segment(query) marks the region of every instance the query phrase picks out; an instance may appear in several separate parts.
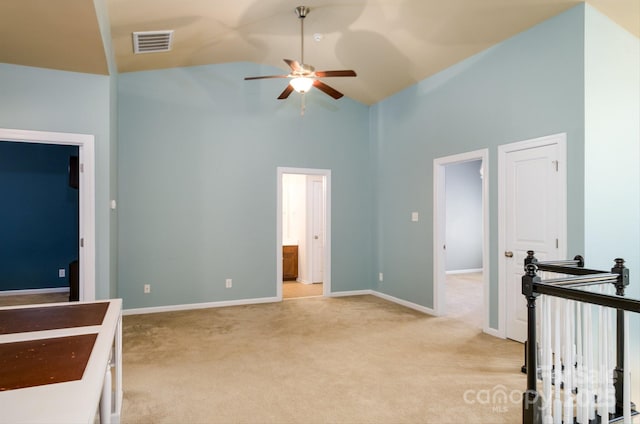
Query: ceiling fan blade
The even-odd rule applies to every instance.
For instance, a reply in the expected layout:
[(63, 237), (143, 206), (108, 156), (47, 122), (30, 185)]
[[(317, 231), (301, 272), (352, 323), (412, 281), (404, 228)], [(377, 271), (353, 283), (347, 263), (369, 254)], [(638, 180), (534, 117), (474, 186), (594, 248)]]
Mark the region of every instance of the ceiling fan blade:
[(282, 100), (283, 99), (287, 99), (289, 96), (293, 91), (294, 90), (292, 86), (288, 84), (286, 88), (284, 90), (279, 96), (278, 99)]
[(318, 78), (331, 77), (355, 77), (357, 76), (355, 71), (351, 70), (332, 70), (330, 71), (316, 71), (315, 74)]
[(303, 70), (301, 66), (298, 61), (294, 60), (287, 59), (283, 59), (289, 66), (293, 72), (300, 71), (302, 71)]
[(249, 77), (245, 77), (244, 80), (255, 80), (260, 79), (279, 78), (287, 78), (290, 76), (288, 75), (273, 75), (271, 76), (263, 76)]
[(314, 80), (313, 82), (313, 86), (314, 86), (328, 95), (336, 99), (343, 97), (343, 94), (331, 87), (319, 80)]

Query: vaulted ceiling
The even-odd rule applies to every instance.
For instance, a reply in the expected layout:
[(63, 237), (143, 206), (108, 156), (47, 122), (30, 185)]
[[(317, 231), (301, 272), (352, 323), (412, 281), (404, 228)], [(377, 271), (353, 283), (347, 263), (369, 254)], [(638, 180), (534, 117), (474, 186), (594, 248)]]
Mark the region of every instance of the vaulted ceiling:
[[(108, 75), (109, 67), (101, 33), (111, 34), (106, 44), (112, 46), (118, 73), (231, 62), (252, 62), (282, 68), (285, 74), (288, 69), (282, 58), (300, 60), (300, 23), (294, 12), (296, 6), (305, 5), (312, 9), (305, 20), (305, 62), (321, 70), (355, 69), (358, 78), (333, 78), (324, 80), (353, 99), (366, 104), (372, 104), (582, 2), (576, 0), (353, 0), (345, 1), (311, 0), (120, 0), (1, 0), (0, 5), (0, 62), (38, 67)], [(640, 0), (588, 0), (590, 4), (637, 37), (640, 37)], [(132, 31), (175, 30), (172, 51), (160, 53), (133, 54)], [(279, 84), (274, 90), (275, 96), (281, 88)]]

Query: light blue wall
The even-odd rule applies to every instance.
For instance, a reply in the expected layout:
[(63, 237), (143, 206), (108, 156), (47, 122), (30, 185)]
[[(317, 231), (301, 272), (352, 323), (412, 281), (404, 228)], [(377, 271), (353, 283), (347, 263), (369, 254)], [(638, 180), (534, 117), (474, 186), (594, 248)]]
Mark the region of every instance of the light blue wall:
[[(591, 7), (587, 6), (585, 17), (585, 256), (590, 267), (609, 270), (615, 257), (623, 257), (630, 272), (631, 281), (627, 294), (640, 300), (640, 57), (640, 40), (620, 27)], [(632, 374), (635, 378), (634, 394), (640, 393), (640, 337), (640, 314), (632, 314), (632, 358), (633, 363)]]
[[(108, 11), (106, 0), (93, 0), (98, 20), (103, 42), (108, 67), (108, 71), (111, 76), (109, 80), (110, 86), (109, 98), (110, 102), (109, 119), (110, 124), (109, 177), (109, 199), (117, 200), (117, 143), (118, 125), (117, 116), (117, 67), (113, 50)], [(118, 232), (117, 209), (109, 212), (109, 225), (110, 231), (109, 236), (110, 252), (109, 256), (110, 260), (109, 275), (109, 297), (113, 298), (117, 297), (117, 236)]]
[(483, 233), (482, 220), (482, 179), (479, 171), (483, 161), (471, 161), (447, 165), (445, 169), (445, 179), (446, 223), (445, 227), (446, 241), (446, 271), (474, 270), (482, 268), (482, 237)]
[[(244, 63), (237, 63), (123, 74), (119, 75), (119, 271), (118, 292), (127, 308), (272, 297), (276, 295), (276, 173), (278, 166), (330, 169), (332, 173), (332, 291), (371, 289), (371, 228), (372, 190), (369, 153), (368, 108), (347, 98), (336, 101), (315, 90), (307, 94), (306, 115), (300, 116), (300, 97), (294, 93), (287, 102), (275, 100), (287, 82), (281, 80), (243, 81), (244, 76), (274, 73), (275, 69)], [(225, 278), (233, 278), (233, 288), (224, 289)], [(151, 294), (143, 295), (143, 284), (151, 284)]]
[(0, 128), (91, 134), (95, 136), (96, 176), (96, 294), (97, 298), (106, 298), (112, 294), (110, 288), (111, 274), (109, 200), (111, 175), (110, 152), (112, 141), (110, 115), (110, 77), (5, 64), (0, 65)]
[[(571, 188), (568, 201), (569, 227), (569, 252), (581, 252), (583, 247), (583, 189), (584, 87), (583, 72), (584, 50), (584, 7), (578, 6), (409, 88), (374, 106), (372, 112), (377, 164), (378, 245), (375, 266), (384, 273), (384, 282), (378, 285), (379, 291), (429, 307), (433, 307), (432, 271), (433, 267), (432, 235), (433, 203), (433, 159), (440, 157), (489, 147), (489, 188), (491, 273), (490, 278), (491, 327), (496, 329), (498, 320), (497, 213), (497, 145), (558, 133), (566, 132), (568, 140), (568, 183)], [(421, 219), (417, 223), (410, 220), (410, 211), (419, 211)]]
[[(109, 108), (110, 116), (110, 141), (109, 160), (110, 164), (109, 177), (109, 198), (117, 201), (118, 197), (118, 133), (117, 104), (117, 85), (118, 75), (110, 76), (110, 84), (109, 88), (110, 102)], [(111, 209), (109, 213), (109, 232), (110, 252), (109, 257), (110, 261), (109, 276), (109, 297), (114, 298), (119, 297), (117, 290), (118, 265), (117, 261), (118, 255), (118, 216), (117, 209)]]

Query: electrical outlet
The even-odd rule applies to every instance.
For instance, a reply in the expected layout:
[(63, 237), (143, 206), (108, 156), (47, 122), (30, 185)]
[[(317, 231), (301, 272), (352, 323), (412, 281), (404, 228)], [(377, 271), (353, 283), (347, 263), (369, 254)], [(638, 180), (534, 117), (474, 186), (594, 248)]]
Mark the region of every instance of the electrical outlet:
[(229, 278), (225, 280), (225, 287), (227, 288), (231, 288), (232, 286), (232, 279), (229, 279)]
[(60, 278), (64, 278), (66, 276), (66, 272), (65, 268), (62, 268), (58, 270), (59, 279)]
[(382, 282), (383, 280), (383, 274), (381, 271), (379, 274), (379, 281)]
[(145, 294), (149, 294), (151, 292), (151, 288), (150, 284), (145, 284), (144, 287), (144, 292)]

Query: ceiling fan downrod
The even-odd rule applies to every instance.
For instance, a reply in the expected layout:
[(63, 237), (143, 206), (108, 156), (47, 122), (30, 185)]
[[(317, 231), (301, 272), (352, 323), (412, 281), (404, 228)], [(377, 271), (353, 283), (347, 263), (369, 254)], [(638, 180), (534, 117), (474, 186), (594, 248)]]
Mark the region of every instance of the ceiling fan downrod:
[(304, 29), (304, 19), (311, 9), (305, 6), (298, 6), (295, 10), (297, 15), (300, 20), (301, 28), (300, 32), (301, 44), (301, 56), (300, 58), (301, 66), (304, 67)]

